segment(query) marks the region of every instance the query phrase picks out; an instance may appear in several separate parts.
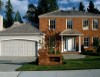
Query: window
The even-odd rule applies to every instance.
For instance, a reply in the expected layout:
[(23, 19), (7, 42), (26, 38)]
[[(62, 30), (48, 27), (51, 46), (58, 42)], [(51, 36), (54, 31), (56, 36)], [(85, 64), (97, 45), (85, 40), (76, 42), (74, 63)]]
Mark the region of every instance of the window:
[(51, 30), (55, 29), (56, 25), (55, 19), (50, 19), (49, 22), (49, 29)]
[(93, 37), (92, 42), (96, 41), (97, 39), (98, 41), (98, 37)]
[(72, 29), (73, 27), (73, 22), (70, 18), (70, 20), (67, 20), (67, 29)]
[(93, 19), (93, 30), (97, 30), (98, 29), (98, 25), (99, 25), (98, 19)]
[(99, 37), (98, 39), (98, 37), (94, 37), (92, 38), (93, 46), (94, 46), (98, 44)]
[(49, 39), (49, 47), (55, 47), (56, 43), (56, 38), (54, 36), (50, 36)]
[(84, 39), (84, 47), (89, 47), (89, 39), (90, 38), (86, 37)]
[(89, 28), (89, 21), (86, 19), (84, 19), (83, 22), (83, 30), (88, 30)]

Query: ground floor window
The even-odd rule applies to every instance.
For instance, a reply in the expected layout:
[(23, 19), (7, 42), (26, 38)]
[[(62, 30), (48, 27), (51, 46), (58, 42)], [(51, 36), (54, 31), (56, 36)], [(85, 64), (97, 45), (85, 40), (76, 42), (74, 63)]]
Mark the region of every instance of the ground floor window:
[(94, 37), (92, 38), (93, 46), (95, 46), (98, 42), (99, 38), (98, 37)]
[(89, 37), (84, 37), (84, 47), (89, 47)]

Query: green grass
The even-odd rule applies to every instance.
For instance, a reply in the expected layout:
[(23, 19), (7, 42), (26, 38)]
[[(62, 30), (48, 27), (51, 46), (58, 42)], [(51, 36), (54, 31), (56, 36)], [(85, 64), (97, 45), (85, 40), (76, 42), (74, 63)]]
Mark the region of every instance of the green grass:
[(32, 62), (28, 64), (26, 64), (16, 70), (19, 71), (42, 71), (46, 70), (44, 71), (49, 70), (74, 70), (87, 69), (100, 69), (100, 56), (86, 56), (86, 58), (82, 59), (74, 59), (64, 60), (64, 64), (60, 65), (50, 66), (44, 66), (36, 65), (36, 63), (34, 62)]

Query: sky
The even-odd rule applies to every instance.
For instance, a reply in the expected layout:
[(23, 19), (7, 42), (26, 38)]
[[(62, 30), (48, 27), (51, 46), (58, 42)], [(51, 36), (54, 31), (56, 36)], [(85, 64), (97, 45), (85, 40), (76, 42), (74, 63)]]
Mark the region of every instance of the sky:
[[(16, 12), (18, 10), (21, 14), (22, 16), (25, 15), (26, 11), (27, 11), (27, 7), (29, 3), (33, 3), (36, 7), (37, 6), (38, 0), (11, 0), (12, 6), (13, 4), (14, 12)], [(57, 0), (59, 7), (60, 10), (69, 10), (73, 8), (71, 7), (75, 7), (78, 8), (79, 4), (80, 1), (82, 1), (85, 6), (85, 8), (87, 8), (90, 0), (61, 0)], [(100, 10), (100, 0), (93, 0), (94, 3), (96, 7)], [(5, 5), (7, 1), (8, 0), (2, 0)]]

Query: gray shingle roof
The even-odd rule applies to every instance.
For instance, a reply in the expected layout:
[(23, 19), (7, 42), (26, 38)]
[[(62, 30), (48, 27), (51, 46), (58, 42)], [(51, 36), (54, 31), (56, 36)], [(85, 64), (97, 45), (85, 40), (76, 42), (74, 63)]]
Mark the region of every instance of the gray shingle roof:
[(44, 33), (41, 32), (36, 28), (30, 24), (26, 23), (22, 23), (24, 24), (13, 24), (12, 27), (9, 28), (2, 31), (0, 31), (0, 35), (21, 35), (24, 34), (22, 35), (31, 34), (40, 34), (40, 35)]
[(67, 29), (65, 30), (59, 34), (62, 35), (71, 36), (76, 35), (74, 36), (79, 35), (83, 35), (83, 34), (77, 31), (69, 29)]
[(87, 16), (85, 17), (91, 16), (89, 17), (94, 16), (99, 16), (100, 18), (100, 14), (97, 14), (85, 12), (81, 11), (74, 10), (66, 11), (62, 10), (59, 10), (52, 12), (41, 15), (38, 17), (49, 17), (49, 16), (53, 17), (51, 16), (56, 17), (61, 16), (68, 17), (66, 16), (70, 17), (69, 16), (73, 17), (78, 16), (84, 16), (82, 17)]

